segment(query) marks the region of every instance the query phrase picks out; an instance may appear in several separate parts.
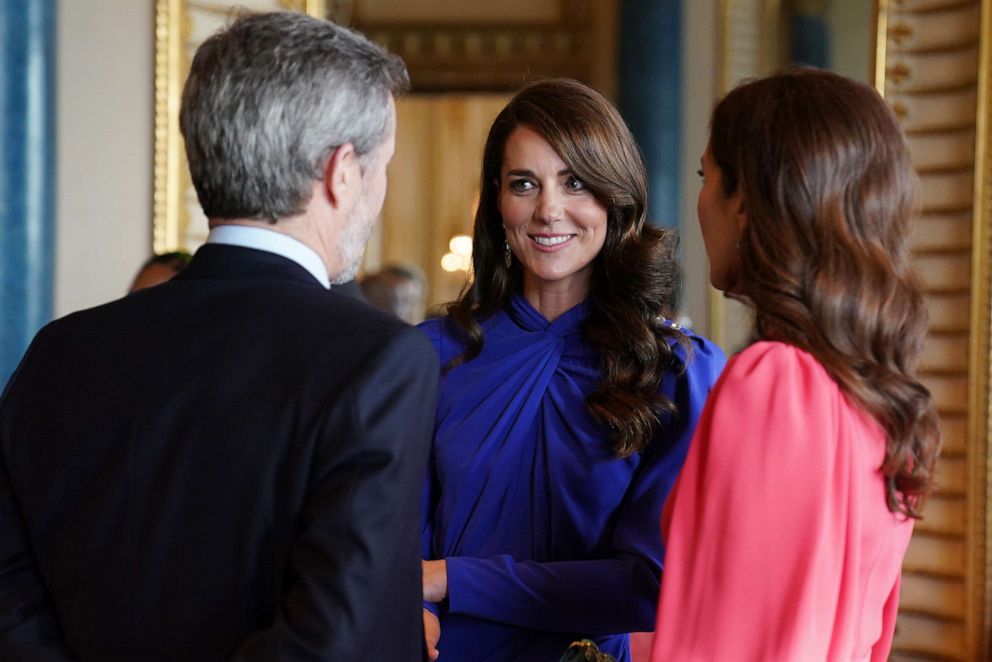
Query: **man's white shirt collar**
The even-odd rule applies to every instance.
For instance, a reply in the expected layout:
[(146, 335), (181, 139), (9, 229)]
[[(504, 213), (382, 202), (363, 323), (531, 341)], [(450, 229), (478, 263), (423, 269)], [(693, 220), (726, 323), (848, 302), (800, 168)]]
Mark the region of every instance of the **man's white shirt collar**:
[(210, 230), (206, 243), (224, 244), (260, 250), (279, 255), (295, 262), (307, 270), (326, 288), (331, 287), (325, 264), (315, 251), (300, 241), (282, 233), (256, 226), (226, 224), (217, 226)]

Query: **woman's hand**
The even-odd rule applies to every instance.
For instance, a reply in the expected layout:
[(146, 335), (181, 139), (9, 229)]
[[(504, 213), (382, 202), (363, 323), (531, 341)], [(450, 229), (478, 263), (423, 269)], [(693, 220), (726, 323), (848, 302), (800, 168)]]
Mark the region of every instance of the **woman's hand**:
[(447, 587), (446, 560), (443, 559), (439, 560), (422, 560), (423, 589), (423, 599), (429, 602), (440, 603), (447, 595)]
[(439, 653), (437, 646), (440, 636), (440, 626), (438, 617), (427, 609), (423, 609), (423, 619), (425, 642), (428, 658), (432, 662), (438, 659)]

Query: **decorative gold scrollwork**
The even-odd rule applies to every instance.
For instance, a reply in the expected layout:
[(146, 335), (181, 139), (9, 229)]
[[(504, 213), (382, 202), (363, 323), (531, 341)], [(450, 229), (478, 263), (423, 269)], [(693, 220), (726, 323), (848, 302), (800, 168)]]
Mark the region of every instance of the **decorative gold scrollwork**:
[(904, 82), (910, 78), (912, 73), (908, 66), (900, 62), (896, 62), (896, 63), (886, 68), (886, 72), (887, 80), (896, 86), (900, 86)]
[(904, 22), (900, 22), (891, 26), (889, 30), (889, 35), (890, 39), (900, 46), (904, 45), (913, 34), (913, 30), (911, 26)]
[(892, 109), (901, 122), (907, 118), (909, 113), (908, 109), (905, 104), (899, 101), (897, 101), (891, 104)]

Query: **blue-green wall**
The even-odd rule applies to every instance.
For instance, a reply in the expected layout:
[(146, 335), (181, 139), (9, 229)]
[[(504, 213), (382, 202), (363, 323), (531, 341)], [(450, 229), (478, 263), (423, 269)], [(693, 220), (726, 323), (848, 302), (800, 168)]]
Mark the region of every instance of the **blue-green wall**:
[(55, 98), (56, 0), (0, 0), (0, 383), (5, 384), (34, 334), (52, 316), (55, 194)]
[(643, 151), (650, 181), (649, 219), (656, 225), (678, 227), (681, 204), (681, 154), (682, 116), (681, 112), (682, 66), (682, 0), (624, 0), (621, 4), (618, 62), (619, 108)]

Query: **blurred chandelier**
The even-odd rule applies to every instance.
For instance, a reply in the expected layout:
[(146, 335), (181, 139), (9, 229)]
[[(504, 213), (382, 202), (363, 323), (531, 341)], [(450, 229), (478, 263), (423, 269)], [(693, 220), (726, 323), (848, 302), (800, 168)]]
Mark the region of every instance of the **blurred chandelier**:
[(467, 272), (471, 269), (472, 261), (472, 240), (471, 236), (459, 234), (452, 237), (449, 241), (449, 252), (444, 255), (441, 259), (441, 268), (448, 272), (452, 272), (462, 271)]

